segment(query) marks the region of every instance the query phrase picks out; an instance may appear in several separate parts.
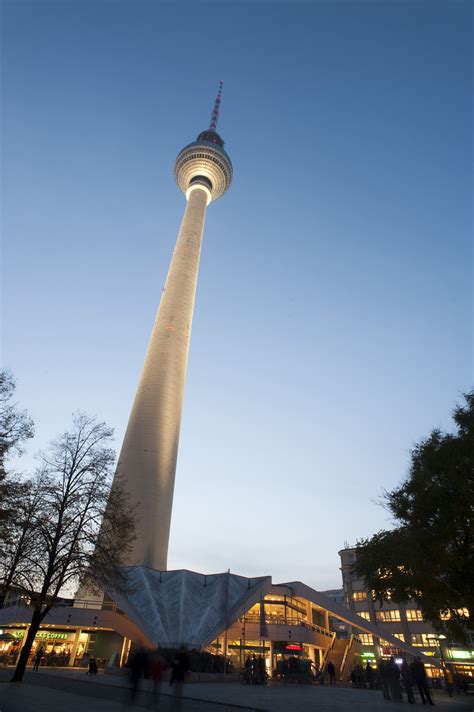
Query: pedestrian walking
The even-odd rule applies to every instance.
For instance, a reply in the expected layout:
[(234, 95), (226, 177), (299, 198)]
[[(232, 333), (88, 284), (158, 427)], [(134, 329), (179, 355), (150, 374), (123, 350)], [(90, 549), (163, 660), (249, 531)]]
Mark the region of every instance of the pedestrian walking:
[(153, 682), (153, 690), (155, 709), (159, 702), (159, 696), (165, 668), (164, 662), (157, 650), (151, 657), (150, 664), (150, 675)]
[(356, 687), (359, 688), (365, 688), (364, 672), (361, 665), (359, 664), (357, 665), (356, 665), (354, 669), (356, 678)]
[(455, 681), (453, 672), (450, 666), (446, 665), (444, 669), (444, 679), (446, 687), (449, 697), (452, 697), (455, 687)]
[(252, 654), (251, 659), (251, 684), (256, 685), (258, 681), (258, 666), (257, 659), (255, 655), (256, 654)]
[(147, 673), (149, 665), (149, 659), (148, 652), (144, 649), (137, 649), (132, 654), (128, 663), (130, 688), (129, 693), (129, 703), (133, 704), (138, 692), (140, 679)]
[(413, 689), (413, 684), (414, 684), (410, 669), (406, 659), (404, 659), (402, 664), (400, 673), (405, 691), (407, 695), (407, 699), (409, 703), (415, 703), (415, 699)]
[(388, 679), (388, 683), (392, 700), (397, 701), (401, 701), (403, 698), (400, 682), (400, 671), (398, 666), (395, 662), (393, 657), (391, 657), (387, 664), (386, 668)]
[(423, 704), (426, 704), (426, 700), (430, 705), (434, 705), (432, 700), (427, 682), (426, 672), (423, 664), (419, 656), (417, 656), (410, 666), (411, 675), (419, 691)]
[(365, 670), (365, 675), (367, 683), (369, 687), (369, 689), (373, 689), (374, 687), (374, 671), (372, 667), (369, 662), (367, 662)]
[(95, 675), (98, 673), (98, 669), (96, 660), (93, 656), (89, 657), (88, 666), (88, 670), (85, 674)]
[(381, 659), (379, 666), (381, 686), (382, 688), (383, 698), (386, 700), (390, 700), (389, 680), (389, 676), (387, 670), (387, 662), (382, 660)]
[(41, 644), (40, 646), (36, 653), (34, 657), (34, 661), (33, 670), (37, 671), (39, 667), (42, 659), (44, 655), (44, 648)]
[(174, 697), (173, 712), (179, 712), (181, 708), (182, 693), (186, 675), (189, 669), (189, 658), (183, 645), (177, 654), (173, 662), (170, 681), (170, 684), (173, 688), (173, 695)]
[(327, 668), (328, 675), (329, 677), (329, 681), (331, 685), (336, 683), (336, 672), (335, 667), (331, 659), (328, 663)]
[(267, 673), (266, 672), (266, 666), (264, 657), (261, 654), (257, 659), (257, 684), (266, 684)]

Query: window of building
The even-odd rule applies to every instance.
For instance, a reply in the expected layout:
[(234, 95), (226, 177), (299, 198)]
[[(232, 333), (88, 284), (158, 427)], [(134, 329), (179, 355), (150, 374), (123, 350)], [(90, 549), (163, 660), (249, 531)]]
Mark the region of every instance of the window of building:
[[(462, 618), (469, 618), (469, 610), (466, 608), (460, 608), (456, 610), (457, 615), (461, 617)], [(440, 619), (443, 621), (450, 620), (451, 618), (451, 611), (447, 610), (449, 611), (441, 612), (440, 615)]]
[(325, 618), (324, 613), (322, 610), (318, 610), (313, 608), (311, 610), (312, 619), (311, 621), (313, 625), (316, 625), (323, 628), (325, 627)]
[(405, 641), (405, 637), (403, 633), (399, 633), (393, 632), (392, 635), (397, 638), (404, 642)]
[(387, 622), (400, 621), (400, 612), (397, 608), (396, 610), (376, 611), (376, 618), (378, 621)]
[(367, 598), (367, 593), (364, 591), (354, 591), (352, 595), (354, 601), (359, 601), (368, 599)]
[(358, 615), (366, 620), (370, 621), (370, 615), (368, 611), (360, 611), (359, 610)]
[(421, 611), (420, 611), (416, 609), (407, 609), (406, 611), (406, 615), (407, 621), (422, 621), (423, 617)]
[(373, 636), (370, 634), (365, 634), (363, 633), (358, 636), (360, 639), (362, 644), (367, 645), (373, 645)]
[(421, 633), (411, 634), (411, 641), (413, 646), (436, 647), (436, 640), (430, 636), (433, 634)]
[[(266, 623), (297, 625), (302, 621), (307, 620), (307, 608), (303, 600), (287, 596), (280, 596), (269, 594), (264, 601), (264, 610)], [(260, 602), (253, 605), (245, 614), (246, 615), (238, 620), (241, 622), (257, 622), (261, 620), (262, 615)]]

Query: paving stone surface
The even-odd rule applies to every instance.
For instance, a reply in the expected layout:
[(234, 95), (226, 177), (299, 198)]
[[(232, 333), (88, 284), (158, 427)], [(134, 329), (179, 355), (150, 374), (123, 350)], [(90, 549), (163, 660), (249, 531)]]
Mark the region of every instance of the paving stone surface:
[[(343, 685), (327, 686), (269, 685), (265, 687), (255, 687), (231, 683), (201, 683), (185, 685), (180, 712), (240, 712), (259, 710), (270, 712), (383, 712), (416, 712), (424, 708), (419, 700), (413, 705), (383, 701), (381, 691), (355, 690)], [(125, 677), (99, 674), (96, 678), (85, 677), (82, 671), (46, 672), (36, 675), (32, 672), (26, 672), (25, 682), (19, 685), (6, 682), (11, 676), (12, 671), (0, 670), (0, 712), (121, 712), (132, 709), (153, 709), (162, 712), (173, 712), (175, 708), (169, 685), (164, 687), (164, 694), (154, 699), (149, 681), (142, 681), (142, 691), (135, 707), (128, 705), (128, 690)], [(474, 695), (459, 695), (449, 699), (446, 693), (435, 691), (434, 698), (436, 707), (442, 712), (474, 712)]]

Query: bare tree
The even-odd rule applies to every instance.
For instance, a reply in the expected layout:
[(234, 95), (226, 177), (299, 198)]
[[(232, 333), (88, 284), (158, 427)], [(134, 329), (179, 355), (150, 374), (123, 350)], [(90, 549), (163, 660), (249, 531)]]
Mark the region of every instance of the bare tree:
[(27, 542), (23, 547), (11, 579), (11, 585), (23, 591), (30, 598), (33, 609), (30, 627), (12, 680), (21, 682), (36, 633), (45, 617), (57, 601), (61, 591), (81, 583), (96, 589), (105, 588), (111, 583), (116, 589), (125, 587), (119, 568), (134, 538), (134, 512), (130, 510), (123, 492), (117, 486), (111, 493), (111, 486), (115, 453), (110, 447), (113, 431), (103, 423), (83, 414), (76, 414), (71, 432), (65, 433), (52, 443), (50, 451), (41, 456), (42, 466), (36, 475), (32, 491), (37, 496), (28, 531), (22, 530)]
[(9, 481), (5, 498), (11, 513), (8, 520), (0, 530), (0, 608), (3, 607), (15, 581), (25, 578), (28, 574), (28, 558), (32, 555), (37, 542), (35, 535), (38, 514), (42, 500), (42, 493), (38, 488), (38, 481), (27, 480), (23, 481)]

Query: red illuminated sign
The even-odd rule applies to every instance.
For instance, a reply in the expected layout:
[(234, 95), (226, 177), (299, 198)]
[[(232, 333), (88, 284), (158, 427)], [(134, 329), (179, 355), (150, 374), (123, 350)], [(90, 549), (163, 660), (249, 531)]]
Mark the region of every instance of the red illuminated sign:
[(302, 650), (302, 646), (294, 644), (289, 644), (285, 646), (287, 650)]

